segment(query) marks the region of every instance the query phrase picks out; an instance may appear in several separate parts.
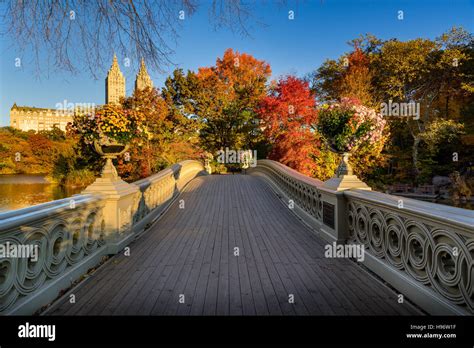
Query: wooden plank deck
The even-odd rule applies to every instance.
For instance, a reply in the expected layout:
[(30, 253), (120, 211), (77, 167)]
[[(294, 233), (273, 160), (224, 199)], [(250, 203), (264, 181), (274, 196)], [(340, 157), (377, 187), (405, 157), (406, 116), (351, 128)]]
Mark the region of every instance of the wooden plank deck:
[[(245, 175), (202, 176), (194, 179), (162, 218), (130, 246), (131, 256), (116, 255), (73, 291), (76, 298), (76, 304), (69, 303), (69, 298), (62, 299), (47, 313), (53, 315), (408, 315), (420, 313), (408, 303), (399, 304), (397, 294), (353, 262), (346, 259), (329, 259), (324, 257), (325, 242), (316, 236), (291, 213), (261, 178)], [(184, 210), (179, 208), (181, 198), (185, 204)], [(288, 301), (292, 295), (294, 303)]]

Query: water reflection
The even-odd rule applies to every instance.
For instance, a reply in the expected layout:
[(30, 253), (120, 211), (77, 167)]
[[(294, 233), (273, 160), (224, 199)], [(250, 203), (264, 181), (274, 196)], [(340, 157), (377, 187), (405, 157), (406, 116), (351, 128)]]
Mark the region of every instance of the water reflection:
[(81, 192), (84, 188), (65, 188), (55, 184), (51, 184), (41, 175), (0, 175), (0, 211), (19, 209), (29, 206), (38, 204), (71, 196)]
[(446, 199), (440, 199), (432, 202), (439, 204), (441, 204), (451, 206), (452, 206), (465, 209), (474, 210), (474, 202), (470, 201), (454, 201)]
[[(81, 192), (84, 188), (79, 187), (73, 188), (67, 188), (53, 184), (49, 184), (43, 175), (22, 175), (0, 175), (0, 211), (11, 210), (18, 209), (54, 200), (65, 198)], [(431, 202), (467, 209), (474, 210), (474, 204), (471, 202), (462, 202), (456, 203), (449, 200), (439, 200)]]

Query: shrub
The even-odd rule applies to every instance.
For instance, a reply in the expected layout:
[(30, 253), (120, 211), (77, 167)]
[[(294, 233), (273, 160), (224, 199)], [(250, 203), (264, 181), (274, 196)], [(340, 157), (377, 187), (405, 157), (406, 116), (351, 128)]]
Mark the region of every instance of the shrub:
[(77, 186), (81, 187), (90, 185), (91, 184), (95, 181), (95, 173), (87, 169), (74, 169), (67, 173), (64, 179), (64, 184), (67, 186), (73, 186), (71, 187)]

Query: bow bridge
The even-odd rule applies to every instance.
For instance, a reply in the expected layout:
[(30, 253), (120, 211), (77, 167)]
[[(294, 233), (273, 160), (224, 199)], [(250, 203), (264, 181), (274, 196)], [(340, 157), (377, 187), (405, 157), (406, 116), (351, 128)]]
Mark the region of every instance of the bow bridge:
[[(199, 161), (184, 161), (147, 178), (130, 184), (121, 180), (111, 167), (81, 194), (68, 198), (0, 214), (0, 244), (36, 245), (39, 251), (38, 259), (18, 258), (0, 258), (0, 314), (112, 315), (367, 315), (474, 314), (474, 212), (462, 209), (413, 200), (371, 191), (366, 185), (345, 190), (333, 185), (334, 179), (324, 182), (305, 176), (277, 162), (260, 159), (256, 167), (249, 169), (245, 175), (209, 175)], [(362, 258), (338, 257), (341, 251), (363, 250)]]

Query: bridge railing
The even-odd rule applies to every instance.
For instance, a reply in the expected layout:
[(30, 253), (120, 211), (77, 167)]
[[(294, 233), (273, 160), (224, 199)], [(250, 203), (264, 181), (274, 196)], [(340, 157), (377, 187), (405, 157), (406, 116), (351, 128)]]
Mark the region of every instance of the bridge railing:
[[(9, 254), (0, 260), (0, 315), (15, 314), (32, 314), (45, 305), (49, 304), (64, 290), (101, 262), (105, 256), (116, 253), (135, 239), (172, 201), (189, 181), (204, 172), (204, 166), (198, 161), (183, 161), (147, 178), (131, 184), (121, 183), (127, 190), (123, 196), (107, 193), (82, 194), (22, 209), (0, 213), (0, 247), (2, 251), (8, 250)], [(12, 250), (26, 250), (26, 245), (38, 251), (36, 258), (34, 253), (27, 258), (12, 254)], [(119, 204), (123, 198), (126, 204)]]
[(366, 265), (414, 301), (437, 315), (448, 312), (462, 314), (466, 311), (474, 315), (474, 211), (394, 196), (377, 192), (350, 190), (345, 192), (348, 208), (349, 242), (364, 245), (368, 256)]
[(182, 189), (185, 185), (197, 175), (204, 172), (204, 168), (201, 162), (189, 160), (178, 163), (147, 178), (134, 182), (139, 188), (141, 193), (139, 195), (140, 199), (139, 204), (133, 217), (133, 224), (135, 233), (139, 232), (154, 219), (161, 214), (166, 207), (168, 202), (176, 196)]
[(258, 160), (257, 166), (249, 170), (250, 175), (256, 175), (263, 176), (267, 179), (275, 191), (285, 200), (285, 204), (309, 225), (313, 228), (314, 232), (330, 242), (343, 242), (347, 236), (347, 225), (344, 206), (345, 202), (342, 191), (335, 191), (324, 187), (324, 182), (304, 175), (278, 162), (270, 160)]
[(474, 314), (474, 211), (414, 200), (381, 193), (357, 189), (338, 191), (326, 188), (323, 182), (305, 176), (277, 162), (268, 160), (259, 160), (257, 166), (248, 172), (253, 175), (263, 176), (288, 206), (319, 234), (329, 242), (356, 244), (363, 247), (365, 256), (363, 264), (416, 304), (432, 314)]

